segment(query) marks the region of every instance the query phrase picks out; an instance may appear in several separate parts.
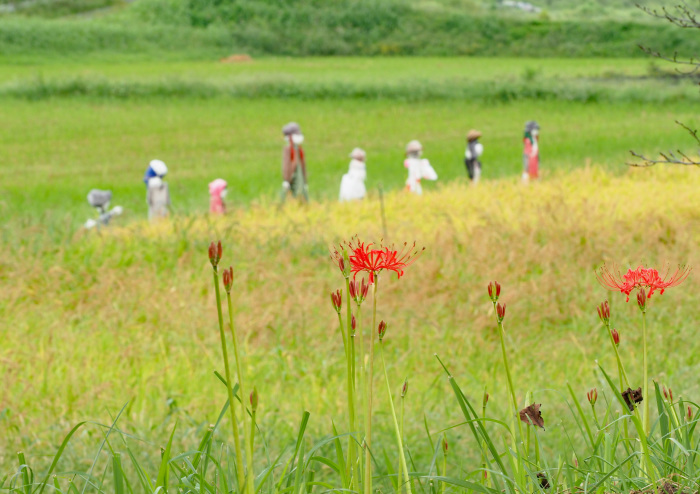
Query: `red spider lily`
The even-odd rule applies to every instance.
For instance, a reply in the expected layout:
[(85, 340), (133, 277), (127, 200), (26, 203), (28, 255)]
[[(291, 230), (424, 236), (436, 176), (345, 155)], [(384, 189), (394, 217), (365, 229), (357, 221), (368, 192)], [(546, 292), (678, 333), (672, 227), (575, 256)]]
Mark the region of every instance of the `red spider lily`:
[(489, 283), (489, 284), (487, 288), (489, 297), (493, 302), (497, 302), (498, 299), (500, 295), (501, 289), (501, 285), (497, 282), (496, 281)]
[(612, 337), (614, 342), (616, 346), (619, 346), (620, 342), (620, 337), (619, 333), (616, 329), (612, 329), (611, 332)]
[(605, 302), (601, 303), (601, 304), (597, 309), (599, 317), (604, 324), (608, 324), (609, 323), (610, 315), (610, 310), (609, 305), (607, 299)]
[(347, 278), (350, 276), (350, 262), (349, 262), (347, 249), (349, 246), (349, 242), (347, 246), (345, 246), (342, 244), (337, 247), (335, 247), (331, 253), (331, 259), (335, 261), (344, 277)]
[(227, 293), (230, 293), (232, 288), (233, 282), (233, 269), (234, 268), (230, 267), (229, 268), (224, 270), (222, 274), (223, 282), (223, 284)]
[(598, 395), (597, 388), (594, 388), (587, 392), (587, 398), (589, 402), (593, 407), (597, 401)]
[(342, 305), (342, 291), (340, 290), (336, 290), (336, 292), (331, 292), (331, 295), (330, 293), (332, 304), (337, 313), (340, 314), (341, 309)]
[(373, 283), (375, 274), (383, 270), (395, 271), (399, 279), (403, 276), (405, 268), (411, 265), (425, 249), (415, 250), (415, 242), (412, 244), (405, 243), (400, 251), (394, 249), (389, 247), (371, 248), (375, 245), (371, 243), (367, 244), (354, 238), (348, 245), (350, 246), (352, 253), (349, 258), (352, 265), (351, 270), (355, 278), (359, 272), (367, 272), (369, 275), (369, 283)]
[(496, 307), (498, 321), (499, 323), (503, 321), (505, 315), (506, 305), (505, 303), (501, 305), (499, 302)]
[(649, 299), (659, 289), (659, 294), (663, 294), (666, 288), (674, 287), (685, 281), (690, 272), (691, 268), (686, 266), (680, 266), (671, 276), (668, 270), (662, 278), (659, 274), (658, 270), (651, 268), (645, 268), (641, 266), (634, 270), (630, 269), (623, 275), (615, 266), (611, 271), (605, 264), (596, 274), (597, 279), (603, 286), (610, 290), (619, 291), (627, 296), (627, 302), (632, 291), (636, 289), (646, 288), (650, 291), (646, 294)]
[(222, 256), (222, 245), (220, 240), (218, 243), (211, 242), (211, 243), (208, 249), (208, 255), (211, 263), (213, 267), (217, 266)]
[(349, 294), (355, 301), (359, 306), (364, 301), (368, 294), (369, 286), (363, 277), (361, 284), (355, 280), (350, 280), (349, 285)]

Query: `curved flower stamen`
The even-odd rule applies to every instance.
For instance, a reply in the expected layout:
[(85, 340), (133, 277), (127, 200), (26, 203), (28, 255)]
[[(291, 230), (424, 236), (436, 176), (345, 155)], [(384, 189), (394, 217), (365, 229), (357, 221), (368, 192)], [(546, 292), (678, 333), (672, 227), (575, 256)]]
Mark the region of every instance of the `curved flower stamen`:
[(691, 268), (687, 266), (679, 266), (677, 270), (669, 276), (671, 270), (668, 269), (662, 278), (657, 269), (639, 266), (634, 270), (630, 269), (623, 275), (619, 269), (613, 265), (611, 270), (607, 265), (603, 265), (596, 273), (597, 280), (606, 288), (613, 291), (619, 291), (627, 296), (626, 302), (629, 302), (629, 298), (632, 291), (643, 288), (648, 289), (647, 298), (650, 298), (657, 289), (661, 295), (668, 287), (674, 287), (682, 283), (689, 275)]

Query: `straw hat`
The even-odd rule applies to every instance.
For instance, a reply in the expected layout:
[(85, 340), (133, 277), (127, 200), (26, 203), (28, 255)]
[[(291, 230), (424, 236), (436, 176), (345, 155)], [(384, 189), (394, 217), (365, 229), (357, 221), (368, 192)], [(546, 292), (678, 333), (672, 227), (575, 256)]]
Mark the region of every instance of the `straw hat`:
[(417, 140), (411, 140), (406, 146), (406, 151), (407, 153), (412, 152), (417, 152), (422, 151), (422, 147), (421, 143)]
[(482, 135), (483, 134), (479, 131), (474, 129), (470, 129), (472, 130), (469, 130), (466, 136), (467, 141), (471, 142), (481, 137)]
[(362, 161), (366, 160), (366, 152), (362, 149), (358, 147), (357, 147), (352, 150), (352, 151), (349, 156), (350, 157), (357, 160)]

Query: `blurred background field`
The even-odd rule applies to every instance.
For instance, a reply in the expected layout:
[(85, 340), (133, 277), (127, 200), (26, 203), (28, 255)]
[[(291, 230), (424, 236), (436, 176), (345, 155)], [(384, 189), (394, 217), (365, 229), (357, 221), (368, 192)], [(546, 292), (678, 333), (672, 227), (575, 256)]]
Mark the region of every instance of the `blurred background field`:
[[(460, 423), (460, 416), (433, 353), (441, 355), (470, 397), (478, 401), (486, 385), (497, 412), (506, 400), (486, 283), (496, 278), (503, 284), (508, 310), (506, 325), (518, 390), (533, 390), (548, 423), (543, 448), (569, 458), (579, 445), (568, 441), (576, 427), (562, 393), (569, 381), (582, 400), (590, 386), (603, 388), (594, 361), (613, 366), (594, 307), (609, 296), (630, 373), (640, 370), (638, 310), (598, 286), (592, 271), (606, 261), (623, 265), (698, 263), (699, 170), (674, 168), (629, 169), (630, 148), (648, 154), (693, 147), (675, 119), (697, 128), (698, 77), (644, 56), (640, 43), (670, 54), (700, 52), (698, 37), (647, 18), (629, 2), (544, 0), (536, 14), (509, 10), (496, 2), (461, 0), (396, 2), (352, 1), (79, 0), (0, 2), (0, 373), (0, 474), (15, 469), (14, 451), (25, 450), (36, 468), (45, 467), (65, 433), (80, 419), (106, 423), (128, 401), (120, 426), (133, 435), (144, 464), (154, 464), (176, 418), (182, 421), (176, 439), (178, 452), (191, 449), (220, 411), (226, 395), (212, 372), (220, 369), (214, 304), (205, 246), (219, 237), (236, 272), (237, 321), (244, 334), (248, 369), (260, 391), (261, 425), (273, 454), (292, 444), (302, 410), (312, 411), (310, 432), (315, 440), (332, 431), (331, 420), (341, 424), (342, 351), (327, 293), (342, 283), (328, 257), (329, 246), (356, 233), (369, 240), (416, 241), (428, 250), (400, 281), (383, 278), (380, 312), (389, 322), (390, 376), (396, 387), (409, 376), (407, 435), (411, 454), (424, 465), (432, 455), (423, 430), (425, 417), (432, 434)], [(686, 398), (697, 397), (696, 274), (686, 284), (651, 300), (652, 375)], [(278, 209), (282, 124), (299, 120), (306, 138), (311, 204)], [(168, 163), (174, 217), (159, 225), (147, 225), (143, 171), (154, 157)], [(404, 145), (417, 137), (440, 177), (421, 198), (404, 195)], [(339, 182), (355, 145), (368, 150), (368, 200), (355, 204), (336, 204)], [(111, 189), (126, 212), (108, 232), (87, 232), (80, 227), (92, 213), (84, 197), (92, 187)], [(520, 185), (523, 124), (533, 118), (541, 124), (541, 184)], [(465, 132), (472, 127), (484, 132), (483, 181), (477, 188), (467, 186), (463, 161)], [(86, 470), (103, 436), (91, 425), (72, 440), (60, 468)], [(207, 183), (218, 176), (229, 181), (229, 216), (209, 219)], [(472, 472), (475, 456), (462, 427), (448, 432), (458, 467)], [(379, 443), (391, 441), (388, 416), (377, 415)], [(383, 232), (378, 200), (379, 185), (386, 193), (388, 232)], [(219, 62), (234, 53), (253, 57), (240, 63)]]

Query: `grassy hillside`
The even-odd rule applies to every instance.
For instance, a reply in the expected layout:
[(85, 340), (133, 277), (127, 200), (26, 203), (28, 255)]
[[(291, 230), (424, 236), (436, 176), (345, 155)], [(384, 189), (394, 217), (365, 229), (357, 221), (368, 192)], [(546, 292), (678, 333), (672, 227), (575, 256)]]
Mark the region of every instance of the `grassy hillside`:
[(99, 53), (151, 56), (176, 52), (180, 57), (215, 58), (238, 52), (285, 55), (392, 55), (567, 56), (572, 57), (595, 56), (627, 57), (643, 55), (636, 45), (646, 44), (664, 52), (696, 53), (700, 51), (700, 40), (660, 21), (655, 22), (639, 11), (619, 5), (605, 8), (591, 2), (589, 10), (609, 13), (603, 16), (595, 15), (567, 3), (558, 15), (553, 2), (554, 15), (544, 11), (536, 15), (499, 7), (493, 3), (451, 2), (413, 2), (361, 0), (299, 0), (292, 2), (277, 0), (241, 0), (233, 1), (205, 0), (138, 0), (125, 8), (118, 8), (98, 16), (48, 21), (11, 15), (0, 20), (0, 53), (12, 55), (44, 53), (80, 56)]

